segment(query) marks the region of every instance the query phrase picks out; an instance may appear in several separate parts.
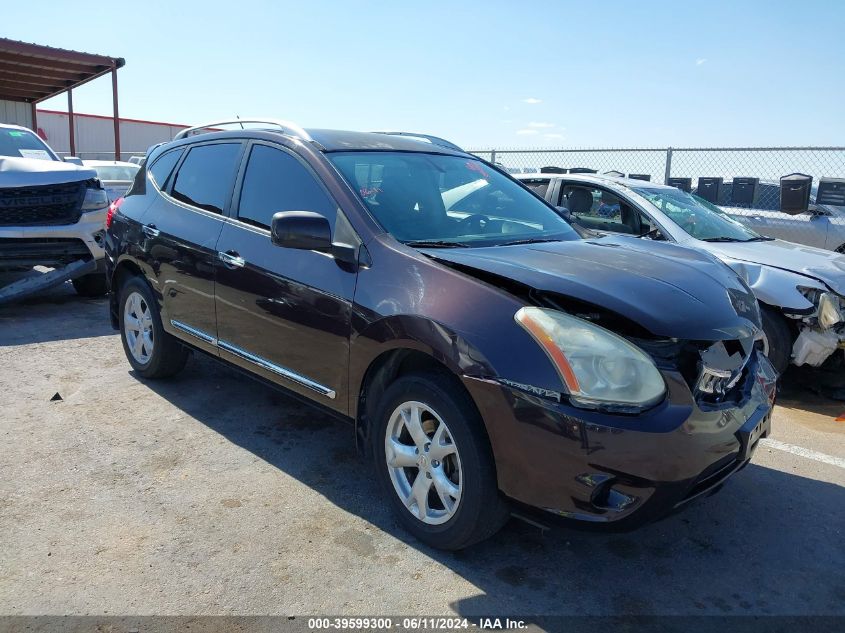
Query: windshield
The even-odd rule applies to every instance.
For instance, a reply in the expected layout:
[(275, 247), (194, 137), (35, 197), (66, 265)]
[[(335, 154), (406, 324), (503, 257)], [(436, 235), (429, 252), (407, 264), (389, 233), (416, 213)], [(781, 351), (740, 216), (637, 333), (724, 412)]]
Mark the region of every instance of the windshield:
[(34, 134), (26, 130), (0, 128), (0, 157), (32, 158), (46, 160), (58, 160), (44, 143)]
[(100, 180), (107, 181), (130, 181), (134, 180), (135, 175), (139, 169), (139, 166), (131, 165), (98, 165), (92, 167), (97, 173)]
[(761, 239), (758, 234), (723, 213), (718, 207), (695, 195), (676, 189), (659, 189), (643, 187), (633, 189), (636, 193), (645, 198), (666, 215), (682, 229), (694, 238), (706, 241), (749, 241)]
[(489, 246), (528, 241), (576, 240), (580, 237), (553, 209), (509, 178), (479, 161), (465, 157), (405, 152), (362, 152), (328, 153), (329, 158), (358, 194), (377, 221), (396, 238), (407, 243), (423, 242), (427, 246)]

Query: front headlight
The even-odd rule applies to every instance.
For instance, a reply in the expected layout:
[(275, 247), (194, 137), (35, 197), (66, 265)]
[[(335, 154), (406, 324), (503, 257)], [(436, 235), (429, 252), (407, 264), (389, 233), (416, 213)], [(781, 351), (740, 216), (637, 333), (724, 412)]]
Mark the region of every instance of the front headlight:
[(823, 329), (827, 329), (837, 324), (843, 320), (839, 298), (834, 294), (825, 292), (821, 294), (818, 306), (818, 320), (820, 325)]
[(666, 388), (662, 377), (651, 358), (644, 352), (623, 338), (601, 327), (559, 311), (535, 307), (523, 307), (515, 315), (515, 319), (542, 347), (558, 371), (573, 404), (587, 408), (642, 409), (657, 403), (663, 398)]
[(109, 201), (107, 193), (104, 189), (88, 186), (86, 189), (84, 200), (81, 208), (83, 212), (104, 209), (109, 206)]
[(818, 288), (804, 287), (798, 286), (798, 291), (817, 308), (817, 317), (819, 325), (822, 329), (828, 329), (843, 321), (844, 319), (841, 300), (839, 296), (831, 292), (826, 292)]

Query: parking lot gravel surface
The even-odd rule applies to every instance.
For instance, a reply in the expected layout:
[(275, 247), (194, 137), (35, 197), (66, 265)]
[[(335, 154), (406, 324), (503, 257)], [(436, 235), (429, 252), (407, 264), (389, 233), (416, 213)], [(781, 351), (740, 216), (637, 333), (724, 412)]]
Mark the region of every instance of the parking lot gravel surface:
[(490, 541), (458, 553), (435, 552), (414, 540), (396, 523), (376, 486), (370, 464), (356, 454), (351, 428), (196, 353), (181, 376), (165, 382), (143, 381), (133, 374), (107, 318), (107, 301), (78, 298), (67, 285), (0, 313), (0, 614), (197, 614), (365, 614), (488, 615), (492, 613), (621, 615), (634, 614), (845, 614), (845, 422), (835, 421), (845, 405), (788, 387), (774, 415), (772, 442), (763, 442), (750, 465), (717, 493), (662, 521), (629, 533), (601, 534), (562, 528), (545, 531), (514, 519)]

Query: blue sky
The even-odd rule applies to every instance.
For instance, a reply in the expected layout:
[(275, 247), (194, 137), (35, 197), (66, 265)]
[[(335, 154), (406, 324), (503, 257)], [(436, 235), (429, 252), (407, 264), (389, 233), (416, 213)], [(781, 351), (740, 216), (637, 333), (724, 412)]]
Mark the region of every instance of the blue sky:
[[(119, 72), (121, 115), (128, 117), (190, 124), (228, 117), (261, 115), (292, 119), (305, 126), (368, 130), (387, 128), (437, 134), (468, 147), (615, 147), (845, 144), (845, 36), (845, 3), (832, 0), (793, 2), (771, 1), (511, 2), (497, 1), (339, 2), (172, 2), (117, 3), (11, 2), (3, 7), (0, 36), (126, 58), (126, 67)], [(76, 112), (111, 114), (110, 81), (104, 77), (74, 92)], [(66, 109), (65, 96), (41, 104), (41, 108)]]

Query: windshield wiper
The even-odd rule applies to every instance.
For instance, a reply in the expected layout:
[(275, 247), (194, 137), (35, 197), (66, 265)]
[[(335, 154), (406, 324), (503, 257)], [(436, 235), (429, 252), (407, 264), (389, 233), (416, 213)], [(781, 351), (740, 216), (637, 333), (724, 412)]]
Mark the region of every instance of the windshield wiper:
[(528, 238), (524, 239), (509, 241), (497, 245), (502, 246), (515, 245), (526, 244), (538, 243), (551, 242), (555, 242), (562, 241), (558, 238)]
[(702, 241), (711, 242), (725, 242), (742, 243), (764, 241), (771, 241), (775, 238), (771, 238), (762, 236), (757, 236), (752, 238), (744, 239), (733, 238), (727, 237), (723, 237), (703, 238)]
[(460, 248), (469, 247), (469, 245), (465, 243), (452, 241), (438, 240), (418, 240), (414, 241), (408, 241), (404, 242), (405, 245), (413, 247), (432, 248)]

